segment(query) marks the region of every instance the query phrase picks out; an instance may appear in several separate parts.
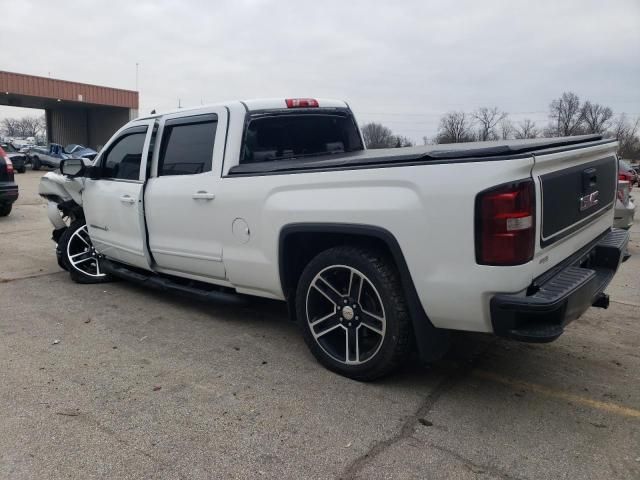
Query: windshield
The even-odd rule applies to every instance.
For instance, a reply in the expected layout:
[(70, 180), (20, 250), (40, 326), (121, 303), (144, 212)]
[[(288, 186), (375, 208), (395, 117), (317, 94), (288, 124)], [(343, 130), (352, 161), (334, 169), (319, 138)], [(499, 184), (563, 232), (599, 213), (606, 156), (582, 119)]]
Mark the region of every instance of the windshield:
[(619, 166), (626, 170), (631, 170), (632, 168), (630, 164), (626, 161), (621, 159), (619, 161)]
[(348, 112), (305, 112), (267, 115), (255, 117), (249, 123), (245, 134), (243, 152), (240, 163), (249, 163), (296, 158), (338, 153), (350, 152), (363, 149), (361, 138), (353, 117)]
[(81, 145), (73, 144), (69, 144), (64, 148), (64, 152), (69, 154), (82, 147)]

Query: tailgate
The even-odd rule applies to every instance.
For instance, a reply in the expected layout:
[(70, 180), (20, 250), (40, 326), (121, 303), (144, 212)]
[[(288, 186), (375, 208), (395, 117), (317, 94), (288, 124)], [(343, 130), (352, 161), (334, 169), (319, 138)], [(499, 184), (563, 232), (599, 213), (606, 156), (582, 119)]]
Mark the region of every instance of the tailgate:
[(614, 139), (587, 143), (577, 146), (540, 152), (535, 154), (532, 175), (537, 185), (538, 197), (537, 201), (538, 223), (538, 239), (536, 250), (540, 265), (549, 268), (584, 246), (612, 226), (616, 192), (618, 167), (616, 153), (617, 143)]

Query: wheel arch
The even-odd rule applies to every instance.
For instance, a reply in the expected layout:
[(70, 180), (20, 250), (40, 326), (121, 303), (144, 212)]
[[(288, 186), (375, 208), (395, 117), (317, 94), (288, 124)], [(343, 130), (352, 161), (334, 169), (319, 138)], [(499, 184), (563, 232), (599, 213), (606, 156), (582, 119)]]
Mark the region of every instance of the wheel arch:
[[(434, 327), (421, 303), (400, 245), (394, 235), (386, 229), (373, 225), (338, 223), (296, 223), (284, 226), (280, 232), (278, 247), (278, 259), (281, 288), (290, 306), (293, 300), (300, 275), (310, 260), (320, 252), (338, 245), (355, 245), (367, 247), (381, 248), (389, 254), (399, 272), (401, 285), (405, 295), (420, 356), (423, 361), (431, 361), (441, 357), (448, 347), (448, 331)], [(289, 311), (296, 311), (293, 307)]]

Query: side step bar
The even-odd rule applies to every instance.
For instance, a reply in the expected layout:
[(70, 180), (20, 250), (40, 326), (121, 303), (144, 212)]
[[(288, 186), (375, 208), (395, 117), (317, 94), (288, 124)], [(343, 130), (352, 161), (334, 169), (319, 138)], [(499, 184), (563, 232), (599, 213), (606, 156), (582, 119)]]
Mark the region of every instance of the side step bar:
[(186, 281), (183, 279), (174, 279), (170, 276), (162, 276), (133, 269), (125, 265), (102, 258), (99, 264), (105, 272), (122, 279), (161, 291), (177, 293), (204, 301), (238, 305), (242, 305), (247, 303), (246, 297), (227, 291), (219, 290), (220, 287), (202, 282), (194, 281)]

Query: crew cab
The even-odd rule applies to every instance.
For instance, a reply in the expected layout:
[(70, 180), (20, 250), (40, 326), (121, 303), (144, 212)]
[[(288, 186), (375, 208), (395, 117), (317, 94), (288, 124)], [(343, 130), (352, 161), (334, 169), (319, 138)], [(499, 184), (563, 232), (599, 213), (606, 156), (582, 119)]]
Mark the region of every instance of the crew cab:
[(592, 305), (606, 307), (609, 301), (604, 291), (622, 260), (629, 233), (612, 228), (617, 176), (616, 142), (596, 136), (454, 144), (367, 151), (353, 113), (345, 102), (312, 98), (239, 101), (143, 117), (125, 124), (105, 145), (90, 168), (78, 160), (64, 160), (60, 174), (46, 174), (39, 191), (48, 201), (60, 265), (79, 283), (103, 282), (115, 276), (160, 288), (230, 302), (252, 295), (286, 301), (312, 353), (324, 366), (349, 377), (368, 381), (390, 372), (403, 361), (415, 344), (423, 360), (433, 360), (445, 353), (450, 330), (484, 332), (529, 342), (550, 342), (562, 334), (565, 326)]

